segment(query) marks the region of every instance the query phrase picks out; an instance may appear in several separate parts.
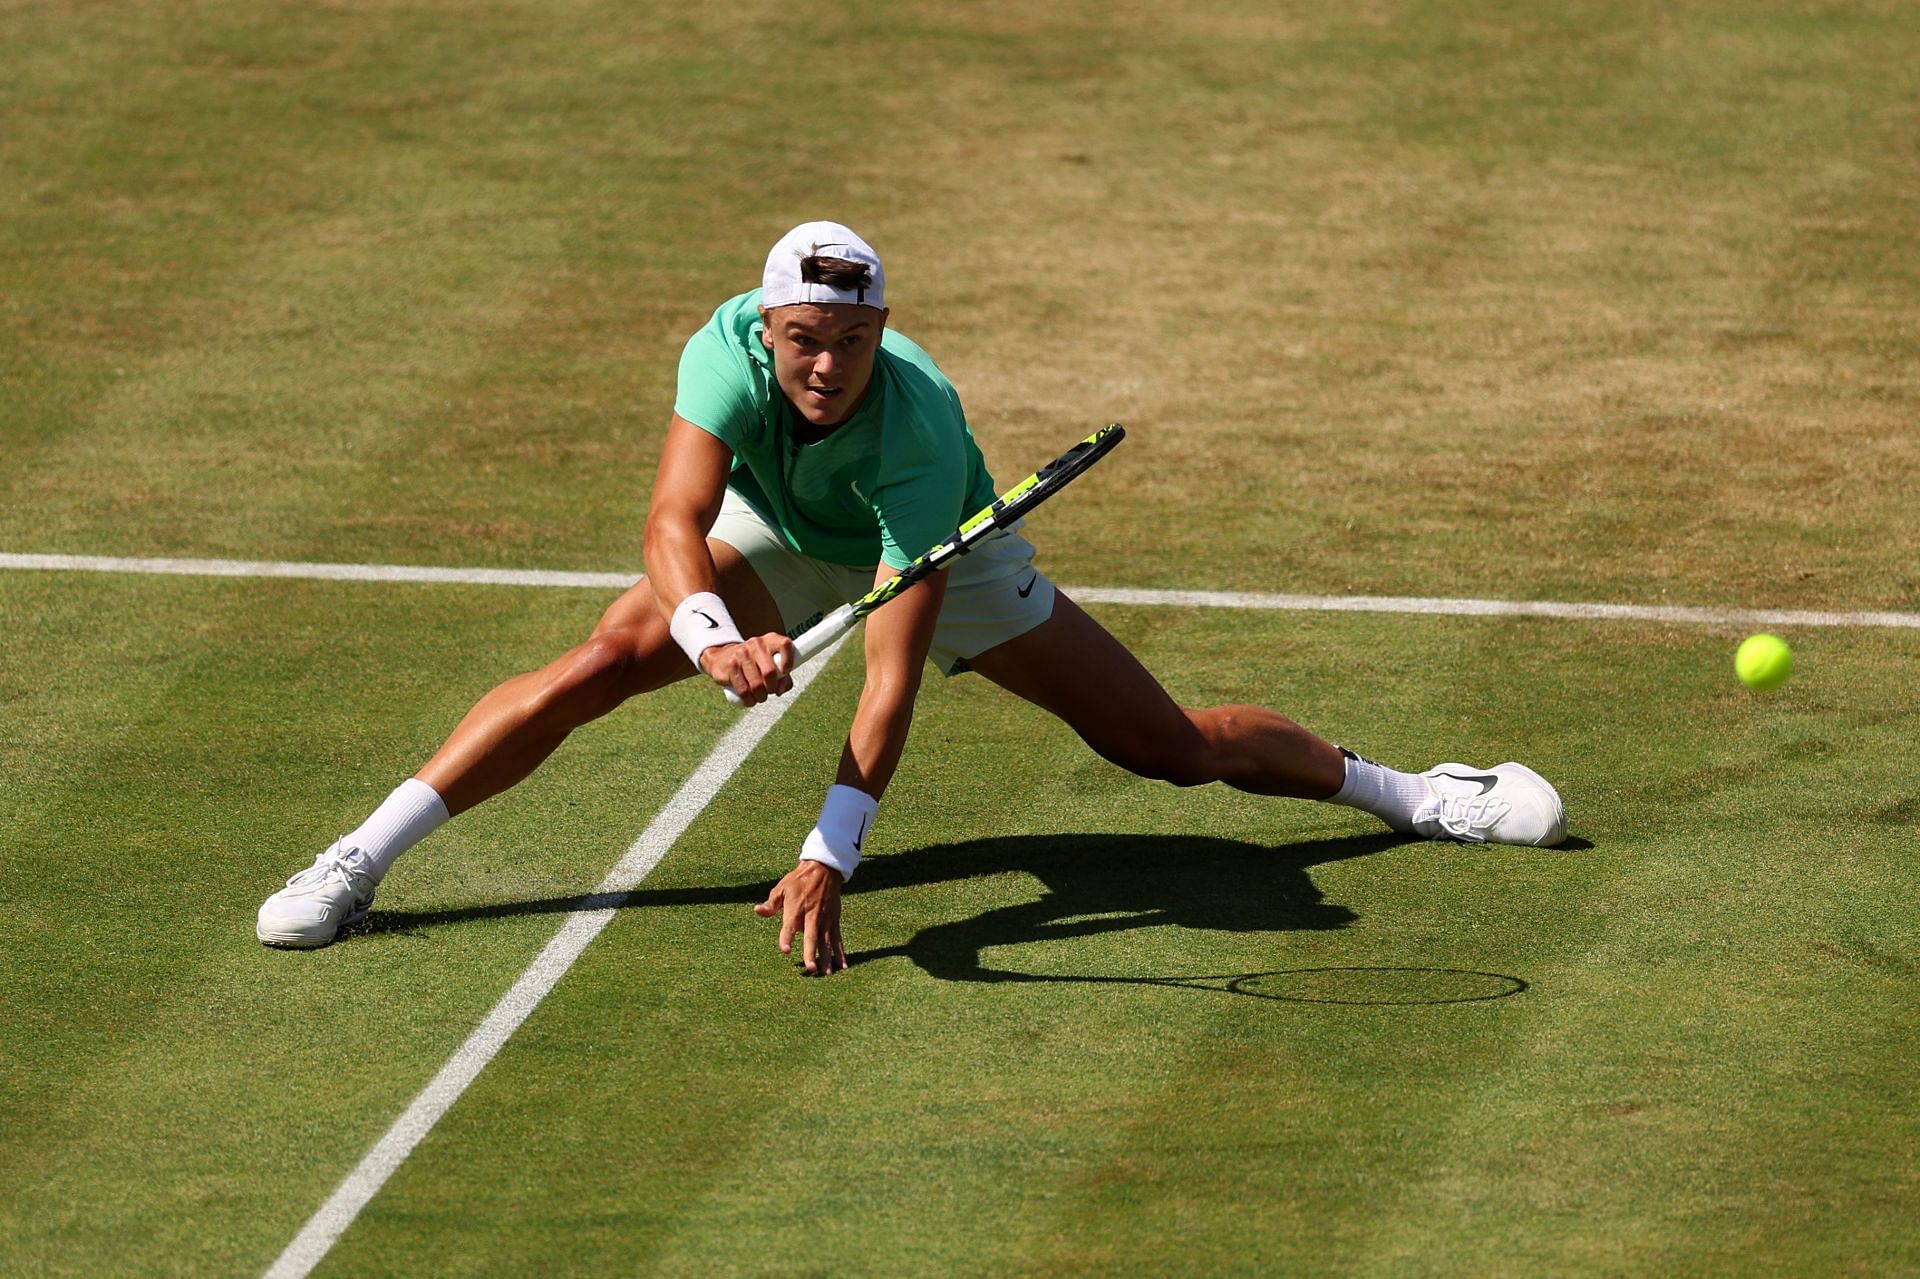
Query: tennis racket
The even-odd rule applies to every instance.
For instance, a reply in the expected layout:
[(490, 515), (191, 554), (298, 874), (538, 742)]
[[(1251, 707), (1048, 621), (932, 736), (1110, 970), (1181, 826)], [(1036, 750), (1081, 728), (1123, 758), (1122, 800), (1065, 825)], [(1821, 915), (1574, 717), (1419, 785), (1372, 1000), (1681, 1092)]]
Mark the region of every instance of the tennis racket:
[[(818, 655), (867, 616), (912, 586), (947, 567), (981, 543), (1000, 534), (1092, 466), (1125, 437), (1124, 428), (1116, 422), (1082, 440), (1046, 466), (1019, 482), (962, 524), (937, 545), (911, 562), (898, 574), (856, 601), (840, 606), (795, 638), (795, 667)], [(744, 704), (730, 687), (724, 694), (736, 706)]]

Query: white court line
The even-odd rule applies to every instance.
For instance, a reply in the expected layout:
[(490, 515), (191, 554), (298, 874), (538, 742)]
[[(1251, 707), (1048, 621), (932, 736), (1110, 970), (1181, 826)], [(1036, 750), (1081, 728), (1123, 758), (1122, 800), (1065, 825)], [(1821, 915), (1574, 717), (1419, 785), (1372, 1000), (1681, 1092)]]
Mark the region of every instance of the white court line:
[[(1344, 596), (1064, 587), (1073, 598), (1085, 603), (1271, 610), (1351, 612), (1644, 621), (1684, 624), (1734, 624), (1763, 626), (1920, 628), (1920, 613), (1707, 608), (1567, 602), (1373, 596)], [(624, 589), (638, 580), (640, 573), (602, 573), (205, 559), (130, 558), (0, 553), (0, 569), (78, 571), (232, 577)]]
[(1726, 624), (1822, 627), (1867, 627), (1920, 628), (1920, 613), (1743, 609), (1678, 606), (1649, 606), (1572, 602), (1366, 596), (1326, 596), (1105, 588), (1065, 588), (1075, 600), (1093, 603), (1282, 610), (1488, 616), (1537, 617), (1582, 620), (1624, 620), (1695, 624)]
[(304, 1226), (266, 1273), (266, 1279), (303, 1279), (320, 1262), (361, 1211), (549, 993), (640, 884), (723, 787), (843, 643), (844, 636), (814, 662), (795, 671), (793, 691), (745, 713), (613, 867), (594, 894), (596, 901), (615, 894), (612, 904), (571, 912), (560, 930), (482, 1022)]
[(0, 553), (0, 569), (81, 571), (115, 573), (347, 581), (408, 582), (625, 589), (638, 581), (641, 573), (599, 573), (300, 562), (134, 557), (107, 557)]

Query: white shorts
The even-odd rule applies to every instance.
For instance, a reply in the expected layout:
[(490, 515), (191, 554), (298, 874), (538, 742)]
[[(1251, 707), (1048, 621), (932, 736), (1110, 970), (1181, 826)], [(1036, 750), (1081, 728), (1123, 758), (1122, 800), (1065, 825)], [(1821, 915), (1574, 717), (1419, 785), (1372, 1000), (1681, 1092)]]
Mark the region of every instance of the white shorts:
[[(1034, 548), (1017, 530), (985, 542), (953, 563), (929, 658), (944, 675), (955, 675), (967, 670), (970, 659), (1037, 626), (1052, 616), (1055, 588), (1032, 564)], [(796, 635), (822, 615), (870, 592), (876, 569), (843, 566), (807, 557), (790, 548), (779, 533), (746, 500), (729, 488), (709, 536), (739, 551), (775, 601), (789, 634)]]

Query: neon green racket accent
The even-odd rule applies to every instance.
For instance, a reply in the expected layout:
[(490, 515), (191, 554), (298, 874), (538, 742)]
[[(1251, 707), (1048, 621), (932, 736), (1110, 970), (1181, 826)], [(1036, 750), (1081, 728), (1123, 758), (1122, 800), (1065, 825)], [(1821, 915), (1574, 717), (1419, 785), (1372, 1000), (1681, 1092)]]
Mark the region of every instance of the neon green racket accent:
[(945, 567), (983, 541), (1008, 527), (1094, 464), (1125, 437), (1124, 427), (1116, 423), (1101, 429), (1080, 442), (1045, 467), (1022, 480), (963, 523), (939, 544), (913, 561), (896, 576), (851, 605), (853, 620), (859, 620), (919, 581)]

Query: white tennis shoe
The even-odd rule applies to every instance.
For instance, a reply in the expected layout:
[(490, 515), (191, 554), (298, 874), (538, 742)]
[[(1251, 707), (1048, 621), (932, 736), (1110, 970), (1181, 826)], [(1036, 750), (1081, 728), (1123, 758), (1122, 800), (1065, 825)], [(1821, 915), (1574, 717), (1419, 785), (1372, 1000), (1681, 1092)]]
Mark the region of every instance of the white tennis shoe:
[(376, 886), (360, 849), (334, 847), (317, 856), (314, 864), (291, 877), (284, 888), (268, 897), (259, 910), (255, 933), (261, 942), (271, 946), (293, 948), (318, 948), (332, 943), (342, 929), (363, 921), (374, 898)]
[(1484, 770), (1447, 762), (1421, 773), (1432, 795), (1415, 810), (1411, 830), (1424, 838), (1554, 847), (1566, 837), (1566, 810), (1556, 790), (1543, 777), (1515, 761)]

